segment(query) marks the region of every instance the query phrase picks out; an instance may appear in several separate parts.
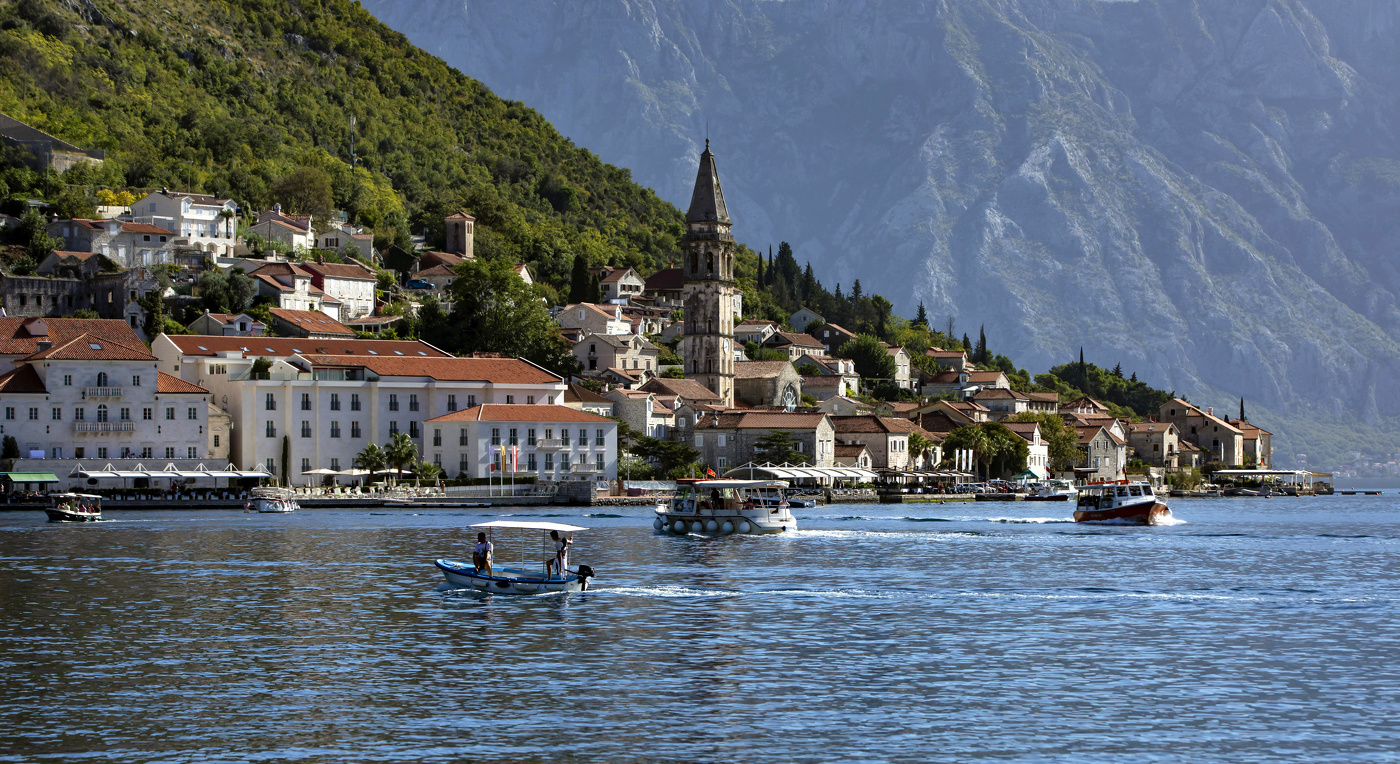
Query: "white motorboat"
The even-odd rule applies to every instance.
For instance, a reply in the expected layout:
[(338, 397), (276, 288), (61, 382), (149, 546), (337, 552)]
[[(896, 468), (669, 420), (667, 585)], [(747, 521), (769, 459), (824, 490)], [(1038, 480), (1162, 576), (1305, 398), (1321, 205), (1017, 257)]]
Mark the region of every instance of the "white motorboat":
[(102, 520), (101, 509), (102, 497), (96, 495), (72, 493), (59, 493), (48, 495), (52, 506), (44, 508), (50, 522), (96, 522)]
[(653, 526), (656, 530), (679, 534), (772, 534), (798, 529), (785, 493), (789, 485), (785, 480), (740, 480), (730, 479), (688, 480), (678, 480), (676, 494), (672, 499), (657, 506)]
[(435, 560), (436, 567), (442, 572), (447, 583), (456, 588), (477, 590), (483, 593), (512, 594), (529, 594), (586, 591), (589, 579), (596, 575), (590, 565), (579, 565), (573, 570), (565, 568), (562, 576), (550, 568), (556, 556), (555, 546), (548, 532), (571, 533), (589, 530), (583, 527), (559, 523), (498, 520), (471, 525), (472, 529), (480, 529), (488, 534), (488, 540), (495, 544), (496, 531), (501, 528), (544, 532), (544, 542), (539, 569), (531, 569), (528, 543), (521, 546), (524, 551), (519, 567), (508, 567), (494, 564), (488, 569), (479, 569), (475, 564), (442, 558)]
[(1062, 479), (1052, 479), (1040, 485), (1038, 489), (1025, 497), (1025, 501), (1073, 501), (1079, 493), (1071, 481)]
[(260, 487), (252, 490), (249, 502), (245, 505), (245, 509), (262, 513), (289, 513), (300, 509), (299, 505), (295, 500), (295, 496), (291, 490), (285, 488), (269, 487)]
[(1077, 522), (1115, 522), (1140, 525), (1157, 525), (1168, 524), (1172, 519), (1171, 511), (1161, 498), (1156, 495), (1150, 484), (1125, 480), (1085, 484), (1080, 487), (1073, 519)]

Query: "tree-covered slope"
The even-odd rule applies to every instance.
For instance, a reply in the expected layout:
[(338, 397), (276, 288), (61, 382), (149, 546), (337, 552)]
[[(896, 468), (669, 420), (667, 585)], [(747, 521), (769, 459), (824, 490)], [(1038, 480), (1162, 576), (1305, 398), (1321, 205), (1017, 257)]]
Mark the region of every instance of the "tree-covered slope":
[(26, 0), (0, 5), (0, 111), (80, 146), (108, 150), (106, 171), (73, 178), (81, 182), (184, 189), (231, 196), (249, 209), (270, 206), (274, 184), (302, 165), (316, 167), (330, 175), (335, 206), (383, 234), (400, 238), (427, 230), (430, 244), (440, 241), (443, 214), (464, 206), (478, 217), (476, 248), (480, 255), (528, 261), (547, 282), (565, 284), (573, 254), (584, 253), (593, 264), (626, 263), (647, 270), (675, 248), (682, 218), (677, 210), (631, 180), (628, 170), (608, 165), (562, 136), (534, 110), (506, 100), (411, 44), (349, 0), (245, 0), (149, 0), (142, 2)]

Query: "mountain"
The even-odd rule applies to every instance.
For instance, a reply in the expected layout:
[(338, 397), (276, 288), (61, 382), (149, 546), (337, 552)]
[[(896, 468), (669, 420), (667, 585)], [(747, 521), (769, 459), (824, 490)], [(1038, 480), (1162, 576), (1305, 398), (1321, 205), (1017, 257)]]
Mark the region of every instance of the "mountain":
[(1082, 344), (1088, 360), (1122, 366), (1155, 385), (1225, 407), (1244, 396), (1254, 421), (1274, 430), (1281, 464), (1299, 451), (1330, 459), (1345, 450), (1400, 451), (1400, 322), (1396, 203), (1400, 201), (1399, 0), (997, 0), (845, 2), (838, 0), (543, 0), (528, 4), (460, 0), (365, 0), (364, 7), (418, 44), (508, 96), (532, 103), (565, 134), (625, 167), (673, 203), (684, 204), (700, 144), (712, 137), (738, 239), (759, 248), (784, 239), (826, 279), (888, 295), (906, 315), (922, 300), (937, 323), (952, 315), (964, 329), (982, 323), (994, 348), (1035, 369), (1070, 360)]

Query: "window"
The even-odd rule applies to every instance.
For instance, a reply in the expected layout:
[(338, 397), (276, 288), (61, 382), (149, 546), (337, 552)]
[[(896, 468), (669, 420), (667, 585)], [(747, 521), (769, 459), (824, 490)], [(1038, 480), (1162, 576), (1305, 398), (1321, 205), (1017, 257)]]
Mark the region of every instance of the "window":
[(467, 397), (467, 404), (468, 408), (476, 407), (476, 396), (473, 394), (469, 394)]
[(153, 420), (153, 408), (149, 407), (143, 407), (142, 412), (142, 417), (143, 421), (149, 421)]
[(419, 423), (416, 421), (409, 421), (409, 434), (411, 438), (418, 439), (420, 436)]
[(507, 394), (506, 397), (506, 404), (509, 405), (515, 404), (514, 395)]
[(389, 394), (388, 399), (388, 411), (398, 411), (399, 409), (397, 394)]
[(311, 425), (309, 420), (302, 420), (301, 425), (300, 436), (303, 438), (311, 438)]
[(100, 404), (97, 408), (97, 422), (104, 422), (108, 421), (108, 407), (104, 404)]
[(513, 446), (519, 445), (518, 434), (517, 428), (509, 428), (509, 434), (508, 445)]
[(570, 454), (566, 452), (560, 454), (560, 469), (566, 471), (570, 469)]
[(52, 458), (57, 459), (63, 459), (63, 451), (62, 447), (54, 447), (52, 450)]
[(187, 420), (198, 420), (198, 407), (189, 407), (187, 410)]
[(63, 377), (65, 387), (66, 386), (72, 386), (72, 374), (65, 374)]
[(433, 447), (440, 447), (442, 444), (441, 428), (435, 428), (433, 432)]
[(415, 394), (410, 394), (409, 399), (409, 411), (414, 412), (419, 411), (419, 407), (418, 396)]
[(595, 456), (595, 468), (600, 472), (605, 469), (605, 459), (604, 454), (598, 452)]
[(359, 396), (360, 395), (352, 393), (350, 403), (350, 411), (361, 411), (361, 406)]
[(338, 421), (332, 421), (330, 424), (330, 437), (339, 439), (341, 436), (341, 430)]
[(578, 430), (578, 445), (581, 447), (586, 447), (588, 443), (588, 431), (582, 428)]
[(310, 411), (312, 407), (309, 393), (301, 393), (301, 410), (306, 411)]
[(85, 457), (85, 449), (82, 447), (75, 447), (74, 451), (74, 455), (76, 459), (81, 459)]
[(459, 430), (459, 446), (466, 446), (469, 444), (468, 435), (467, 429), (463, 428)]
[(124, 459), (131, 458), (133, 453), (130, 447), (125, 447), (125, 446), (121, 448), (120, 457)]
[(301, 470), (303, 473), (307, 472), (311, 469), (310, 462), (309, 458), (301, 458)]
[(153, 447), (143, 447), (141, 453), (141, 458), (146, 459), (152, 458), (153, 454)]
[(15, 407), (5, 407), (5, 420), (15, 420)]
[(130, 411), (129, 407), (120, 407), (120, 421), (130, 421)]
[(85, 409), (82, 407), (75, 407), (74, 412), (74, 421), (83, 421), (85, 418)]
[(97, 387), (104, 387), (108, 386), (108, 375), (104, 372), (99, 372), (97, 376)]
[(532, 405), (535, 403), (535, 396), (531, 395), (527, 397), (527, 404)]
[(562, 428), (561, 431), (561, 440), (562, 446), (566, 447), (570, 447), (570, 430), (567, 428)]
[(491, 446), (501, 446), (501, 432), (500, 428), (492, 428), (491, 441)]
[(330, 396), (329, 408), (333, 411), (340, 411), (340, 402), (338, 393), (331, 393)]
[(213, 440), (212, 444), (214, 448), (220, 448), (220, 435), (214, 433)]
[(139, 375), (132, 375), (132, 387), (140, 387), (140, 379), (141, 379)]
[(265, 462), (266, 470), (270, 473), (275, 473), (275, 461), (273, 457), (268, 457)]
[(340, 464), (338, 458), (332, 457), (329, 461), (331, 470), (338, 471), (340, 470)]
[(436, 452), (433, 456), (433, 463), (440, 468), (441, 466), (441, 454)]
[(398, 426), (398, 422), (395, 420), (389, 422), (389, 432), (391, 436), (397, 434), (399, 431)]
[(351, 438), (357, 439), (362, 437), (360, 423), (357, 419), (356, 421), (351, 421)]
[(267, 420), (265, 424), (265, 437), (272, 438), (276, 438), (276, 431), (275, 422), (271, 420)]
[(551, 471), (554, 469), (553, 460), (553, 454), (546, 453), (544, 457), (544, 471)]
[(265, 410), (271, 411), (277, 409), (276, 404), (275, 395), (272, 393), (267, 393), (265, 397)]
[(39, 409), (36, 407), (31, 407), (28, 411), (28, 419), (32, 421), (37, 421), (39, 418)]
[(606, 445), (605, 434), (605, 430), (601, 429), (595, 429), (595, 446), (601, 447)]
[(536, 432), (535, 428), (528, 428), (527, 431), (527, 446), (532, 447), (536, 445)]
[(455, 395), (449, 394), (447, 398), (447, 410), (450, 412), (454, 412), (458, 410), (457, 408)]
[(56, 421), (62, 421), (62, 411), (60, 407), (52, 407), (51, 412), (52, 419)]
[(553, 432), (552, 428), (545, 428), (543, 438), (546, 440), (553, 440)]
[(527, 471), (537, 471), (537, 459), (535, 453), (532, 452), (527, 454)]
[(102, 459), (108, 458), (108, 449), (105, 447), (99, 447), (97, 450), (98, 454), (97, 458)]

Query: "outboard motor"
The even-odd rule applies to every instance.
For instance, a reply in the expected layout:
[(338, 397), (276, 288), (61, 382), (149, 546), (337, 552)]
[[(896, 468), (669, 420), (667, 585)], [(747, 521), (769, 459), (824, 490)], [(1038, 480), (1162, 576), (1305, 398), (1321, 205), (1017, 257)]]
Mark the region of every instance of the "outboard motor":
[(588, 579), (596, 575), (594, 570), (591, 566), (580, 564), (577, 569), (577, 574), (580, 580), (581, 590), (586, 591), (588, 587)]

